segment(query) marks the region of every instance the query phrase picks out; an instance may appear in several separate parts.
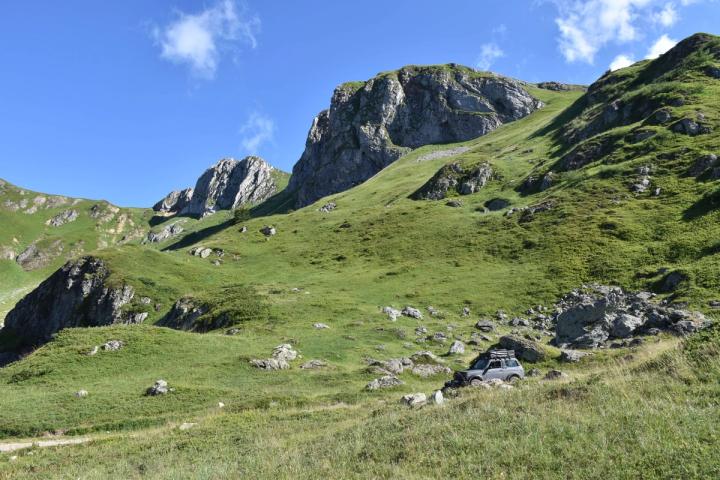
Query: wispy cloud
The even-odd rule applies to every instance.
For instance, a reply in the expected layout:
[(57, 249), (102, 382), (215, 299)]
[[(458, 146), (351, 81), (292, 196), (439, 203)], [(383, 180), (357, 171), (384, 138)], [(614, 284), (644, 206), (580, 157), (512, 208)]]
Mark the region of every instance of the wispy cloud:
[(195, 75), (204, 78), (213, 78), (215, 74), (223, 52), (237, 49), (241, 43), (255, 49), (257, 45), (256, 37), (260, 27), (260, 19), (256, 16), (247, 16), (244, 8), (238, 6), (235, 0), (220, 0), (199, 13), (190, 14), (178, 11), (175, 20), (163, 27), (156, 27), (153, 31), (153, 37), (161, 49), (161, 57), (175, 63), (187, 65)]
[(608, 68), (612, 71), (627, 67), (635, 63), (634, 59), (628, 55), (623, 54), (616, 56)]
[(637, 41), (647, 37), (645, 30), (653, 26), (670, 27), (680, 19), (679, 9), (686, 6), (696, 0), (548, 0), (557, 7), (558, 15), (555, 21), (559, 31), (558, 39), (560, 51), (568, 62), (584, 62), (593, 64), (599, 51), (609, 44), (623, 44)]
[(677, 41), (672, 39), (666, 35), (663, 35), (655, 41), (648, 51), (645, 58), (650, 59), (654, 59), (658, 57), (669, 50), (677, 44)]
[(678, 13), (674, 4), (669, 2), (670, 3), (666, 3), (660, 11), (654, 13), (652, 17), (654, 22), (664, 27), (669, 27), (673, 25), (678, 21), (679, 17)]
[(243, 136), (241, 144), (244, 150), (250, 154), (257, 154), (262, 145), (273, 139), (275, 128), (275, 122), (268, 116), (258, 112), (252, 112), (248, 117), (247, 121), (241, 126), (240, 132)]
[(490, 43), (482, 44), (480, 54), (476, 62), (476, 67), (482, 70), (489, 70), (493, 63), (499, 58), (503, 57), (505, 54), (496, 43), (492, 42)]

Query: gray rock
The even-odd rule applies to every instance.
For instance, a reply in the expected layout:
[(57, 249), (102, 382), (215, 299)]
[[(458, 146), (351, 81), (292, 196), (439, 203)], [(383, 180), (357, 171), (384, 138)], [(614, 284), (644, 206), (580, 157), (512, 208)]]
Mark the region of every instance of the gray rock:
[(382, 311), (386, 314), (391, 321), (396, 321), (397, 318), (401, 315), (400, 311), (389, 306), (385, 306)]
[(152, 231), (148, 233), (143, 243), (159, 243), (176, 236), (182, 233), (184, 230), (182, 225), (178, 222), (168, 225), (167, 225), (157, 232)]
[(416, 364), (441, 364), (442, 360), (431, 352), (427, 351), (421, 351), (414, 354), (409, 358)]
[(588, 355), (588, 353), (575, 350), (562, 350), (561, 352), (560, 361), (570, 363), (576, 363), (580, 361), (584, 357)]
[(146, 396), (156, 396), (165, 395), (173, 390), (169, 388), (167, 381), (160, 379), (155, 382), (153, 386), (149, 387), (146, 391)]
[(375, 391), (375, 390), (392, 388), (398, 386), (405, 384), (403, 381), (392, 375), (387, 375), (373, 380), (366, 385), (366, 389), (370, 391)]
[(65, 210), (46, 221), (46, 225), (54, 227), (59, 227), (68, 223), (75, 222), (80, 214), (75, 210)]
[(182, 190), (171, 191), (167, 196), (158, 202), (152, 207), (154, 211), (167, 214), (178, 213), (185, 209), (189, 205), (194, 193), (193, 187)]
[(719, 79), (720, 79), (720, 68), (712, 66), (708, 66), (706, 70), (707, 75), (714, 78)]
[(85, 398), (89, 395), (88, 391), (84, 390), (80, 390), (76, 392), (75, 395), (78, 398)]
[[(438, 200), (446, 198), (449, 193), (453, 192), (462, 195), (469, 195), (477, 192), (489, 182), (493, 175), (493, 171), (489, 164), (483, 163), (476, 167), (470, 170), (466, 170), (457, 163), (451, 163), (451, 164), (441, 167), (435, 175), (418, 190), (411, 195), (411, 198), (418, 200)], [(459, 200), (451, 200), (446, 205), (457, 207), (463, 206)]]
[(239, 161), (229, 158), (221, 160), (203, 173), (197, 182), (186, 205), (181, 209), (176, 211), (183, 215), (202, 217), (212, 214), (219, 210), (229, 210), (248, 205), (262, 202), (277, 192), (277, 186), (273, 176), (274, 168), (261, 158), (254, 156), (249, 156)]
[(16, 259), (17, 255), (15, 251), (12, 247), (2, 246), (0, 246), (0, 260), (9, 260), (13, 261)]
[(276, 230), (274, 226), (266, 226), (268, 225), (264, 226), (260, 230), (261, 233), (267, 237), (273, 236), (276, 235)]
[(483, 332), (487, 333), (493, 331), (495, 328), (495, 324), (492, 322), (488, 320), (481, 320), (476, 323), (476, 328)]
[(322, 212), (323, 213), (328, 213), (336, 209), (336, 203), (334, 202), (329, 202), (318, 209), (318, 211)]
[(422, 313), (417, 309), (413, 307), (409, 306), (407, 306), (401, 311), (402, 315), (413, 318), (418, 319), (422, 319), (423, 317)]
[(471, 312), (470, 311), (469, 307), (463, 307), (461, 314), (464, 318), (465, 317), (469, 316)]
[(436, 67), (406, 67), (398, 71), (380, 75), (364, 83), (343, 84), (335, 90), (329, 110), (323, 111), (314, 120), (307, 139), (305, 151), (293, 170), (288, 189), (296, 194), (296, 207), (305, 206), (324, 196), (345, 190), (363, 182), (414, 148), (429, 144), (459, 142), (486, 134), (507, 122), (522, 118), (541, 106), (518, 82), (497, 76), (477, 73), (468, 68), (452, 65)]
[(197, 321), (208, 312), (207, 306), (191, 297), (183, 297), (175, 302), (172, 308), (164, 317), (159, 320), (158, 325), (178, 330), (193, 331), (205, 331), (210, 328), (214, 327), (214, 325), (204, 325)]
[(53, 274), (19, 302), (7, 315), (3, 332), (17, 338), (22, 345), (30, 347), (42, 345), (51, 339), (53, 335), (64, 328), (98, 326), (114, 324), (132, 323), (131, 314), (123, 308), (131, 302), (134, 296), (134, 289), (126, 284), (111, 286), (105, 283), (111, 273), (104, 261), (98, 258), (87, 256), (67, 263)]
[(707, 154), (699, 157), (695, 161), (688, 171), (688, 175), (695, 177), (699, 177), (709, 169), (717, 164), (718, 160), (717, 155), (713, 154)]
[(317, 322), (319, 323), (314, 323), (313, 326), (316, 329), (327, 329), (331, 328), (326, 324), (322, 323)]
[(102, 349), (105, 351), (117, 351), (121, 349), (124, 345), (123, 341), (117, 340), (111, 340), (102, 345)]
[(540, 370), (536, 368), (532, 368), (527, 372), (527, 376), (530, 377), (536, 377), (541, 375), (541, 371)]
[(91, 350), (86, 353), (87, 356), (92, 356), (96, 355), (99, 351), (99, 349), (100, 347), (96, 345)]
[(403, 396), (401, 400), (402, 402), (412, 408), (417, 408), (426, 405), (427, 401), (427, 396), (423, 393), (415, 393), (413, 394), (408, 394)]
[(559, 370), (554, 369), (552, 370), (551, 370), (545, 375), (544, 380), (553, 380), (564, 379), (569, 378), (567, 374)]
[(448, 353), (452, 355), (455, 354), (463, 354), (465, 351), (465, 346), (463, 342), (459, 341), (454, 341), (451, 345)]
[(546, 353), (542, 346), (530, 340), (513, 335), (508, 335), (506, 336), (502, 336), (499, 340), (499, 345), (501, 348), (515, 351), (517, 357), (528, 362), (538, 362), (544, 360), (546, 357)]
[(319, 369), (327, 367), (327, 363), (321, 360), (314, 359), (304, 363), (299, 367), (302, 369)]
[(287, 361), (275, 358), (269, 358), (267, 359), (253, 359), (249, 362), (253, 367), (266, 370), (283, 370), (291, 368)]
[(447, 206), (455, 208), (459, 208), (463, 206), (463, 205), (462, 201), (458, 200), (451, 200), (446, 203)]
[(283, 360), (289, 362), (296, 359), (298, 355), (298, 352), (294, 350), (290, 344), (281, 344), (274, 348), (272, 355), (272, 357), (279, 360)]
[(412, 374), (420, 377), (425, 378), (442, 374), (444, 375), (451, 374), (453, 370), (443, 365), (433, 364), (429, 364), (420, 364), (414, 365), (411, 369)]

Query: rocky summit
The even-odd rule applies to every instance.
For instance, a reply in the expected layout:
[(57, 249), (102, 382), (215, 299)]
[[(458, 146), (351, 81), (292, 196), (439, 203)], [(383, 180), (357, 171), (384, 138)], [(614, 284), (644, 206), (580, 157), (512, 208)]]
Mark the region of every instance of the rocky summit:
[(365, 82), (346, 83), (335, 89), (329, 109), (321, 112), (314, 120), (306, 141), (305, 151), (294, 168), (288, 188), (296, 197), (296, 207), (305, 206), (324, 196), (343, 191), (363, 182), (408, 152), (423, 145), (449, 143), (467, 140), (489, 133), (505, 123), (523, 118), (542, 106), (542, 102), (531, 95), (521, 82), (453, 64), (423, 67), (409, 66), (396, 71), (381, 74)]
[(266, 200), (279, 190), (275, 175), (275, 169), (260, 157), (250, 156), (238, 161), (231, 158), (223, 159), (204, 172), (198, 180), (195, 187), (179, 191), (173, 191), (155, 205), (152, 210), (165, 214), (176, 214), (197, 217), (203, 217), (214, 213), (219, 210), (228, 210), (243, 206), (249, 206)]

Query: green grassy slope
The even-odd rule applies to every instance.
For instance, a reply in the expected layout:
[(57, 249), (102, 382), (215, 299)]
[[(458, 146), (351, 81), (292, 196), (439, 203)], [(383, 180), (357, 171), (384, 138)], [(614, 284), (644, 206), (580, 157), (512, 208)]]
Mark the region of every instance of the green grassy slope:
[[(699, 154), (720, 150), (720, 82), (702, 73), (706, 63), (683, 64), (683, 106), (670, 107), (675, 118), (701, 111), (712, 133), (692, 137), (672, 131), (672, 125), (646, 125), (646, 116), (603, 124), (583, 137), (564, 134), (592, 122), (594, 105), (581, 91), (532, 90), (547, 105), (530, 116), (465, 144), (424, 147), (406, 156), (361, 185), (298, 211), (248, 219), (246, 233), (217, 217), (212, 224), (196, 223), (194, 236), (156, 248), (133, 245), (99, 251), (112, 269), (112, 282), (127, 282), (162, 307), (149, 313), (148, 325), (158, 321), (179, 297), (194, 296), (222, 311), (236, 300), (227, 285), (251, 285), (268, 305), (270, 318), (234, 318), (240, 334), (226, 337), (222, 331), (197, 334), (144, 326), (69, 330), (24, 360), (0, 371), (0, 427), (5, 436), (27, 436), (58, 428), (76, 433), (158, 426), (205, 418), (197, 430), (139, 438), (123, 438), (59, 453), (46, 452), (4, 467), (7, 472), (27, 472), (33, 460), (46, 475), (57, 460), (71, 473), (101, 457), (88, 473), (99, 477), (116, 463), (121, 476), (182, 476), (183, 472), (205, 477), (254, 473), (263, 477), (278, 469), (280, 477), (438, 477), (452, 474), (518, 478), (529, 471), (539, 478), (600, 478), (610, 470), (618, 477), (708, 477), (719, 468), (712, 452), (718, 423), (712, 404), (718, 377), (716, 338), (705, 338), (706, 359), (688, 358), (686, 352), (660, 353), (674, 347), (674, 340), (663, 337), (637, 351), (607, 350), (567, 370), (574, 382), (557, 386), (530, 381), (513, 392), (468, 392), (444, 409), (411, 412), (393, 406), (402, 394), (439, 388), (446, 378), (421, 379), (404, 372), (405, 385), (387, 392), (365, 393), (363, 386), (378, 375), (365, 371), (366, 357), (388, 359), (427, 349), (442, 355), (449, 345), (415, 341), (417, 325), (467, 341), (477, 320), (502, 308), (512, 316), (538, 304), (548, 305), (568, 290), (588, 282), (613, 283), (631, 289), (656, 289), (666, 272), (680, 270), (687, 279), (663, 297), (711, 313), (707, 302), (720, 297), (718, 182), (686, 175)], [(468, 165), (489, 162), (497, 177), (477, 194), (461, 197), (462, 207), (451, 208), (442, 201), (414, 201), (407, 197), (451, 160)], [(528, 194), (520, 188), (529, 175), (547, 173), (569, 151), (606, 134), (618, 138), (612, 149), (576, 171), (559, 171), (550, 190)], [(304, 357), (327, 360), (331, 367), (318, 371), (292, 370), (270, 373), (250, 368), (248, 359), (268, 357), (274, 345), (292, 342)], [(501, 196), (518, 208), (551, 200), (554, 208), (528, 216), (484, 211), (484, 203)], [(379, 310), (383, 305), (436, 307), (442, 316), (390, 321)], [(603, 81), (625, 80), (632, 85), (662, 63), (645, 63), (616, 72)], [(629, 191), (640, 167), (649, 165), (657, 195)], [(164, 398), (144, 398), (141, 393), (157, 378), (165, 378), (177, 390)], [(124, 350), (87, 357), (83, 352), (113, 337), (128, 342)], [(188, 254), (193, 244), (224, 250), (220, 265)], [(493, 342), (484, 342), (460, 357), (446, 358), (446, 364), (456, 369)], [(459, 147), (469, 147), (464, 154), (420, 162), (426, 153)], [(640, 142), (631, 137), (638, 128), (651, 128), (657, 134)], [(258, 230), (271, 223), (278, 234), (266, 239)], [(480, 445), (488, 451), (486, 462), (473, 462)], [(338, 207), (324, 214), (317, 208), (332, 200)], [(72, 397), (79, 388), (91, 392), (86, 400)], [(708, 375), (691, 373), (691, 367), (702, 364)], [(227, 414), (216, 411), (218, 401), (228, 404)], [(460, 316), (463, 305), (472, 308), (470, 318)], [(640, 367), (645, 358), (657, 359), (651, 367)], [(315, 322), (327, 323), (331, 329), (313, 329)], [(557, 366), (553, 357), (539, 367)]]

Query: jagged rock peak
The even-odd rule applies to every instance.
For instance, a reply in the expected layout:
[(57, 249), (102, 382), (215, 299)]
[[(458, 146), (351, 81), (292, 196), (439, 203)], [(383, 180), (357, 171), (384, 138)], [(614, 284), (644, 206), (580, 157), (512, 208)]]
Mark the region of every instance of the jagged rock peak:
[(204, 172), (198, 180), (194, 189), (190, 188), (180, 191), (173, 191), (152, 208), (156, 211), (167, 214), (178, 214), (192, 216), (204, 216), (214, 213), (219, 210), (231, 209), (241, 206), (262, 202), (278, 191), (278, 186), (273, 173), (275, 169), (259, 156), (249, 156), (239, 161), (231, 158), (222, 159)]
[(521, 82), (454, 64), (422, 67), (409, 66), (393, 72), (383, 73), (365, 82), (346, 83), (336, 88), (329, 109), (322, 112), (315, 118), (307, 138), (305, 151), (294, 168), (288, 189), (296, 195), (296, 207), (305, 206), (324, 196), (345, 190), (363, 182), (411, 150), (424, 145), (464, 141), (489, 133), (504, 123), (522, 118), (543, 105), (530, 95)]

